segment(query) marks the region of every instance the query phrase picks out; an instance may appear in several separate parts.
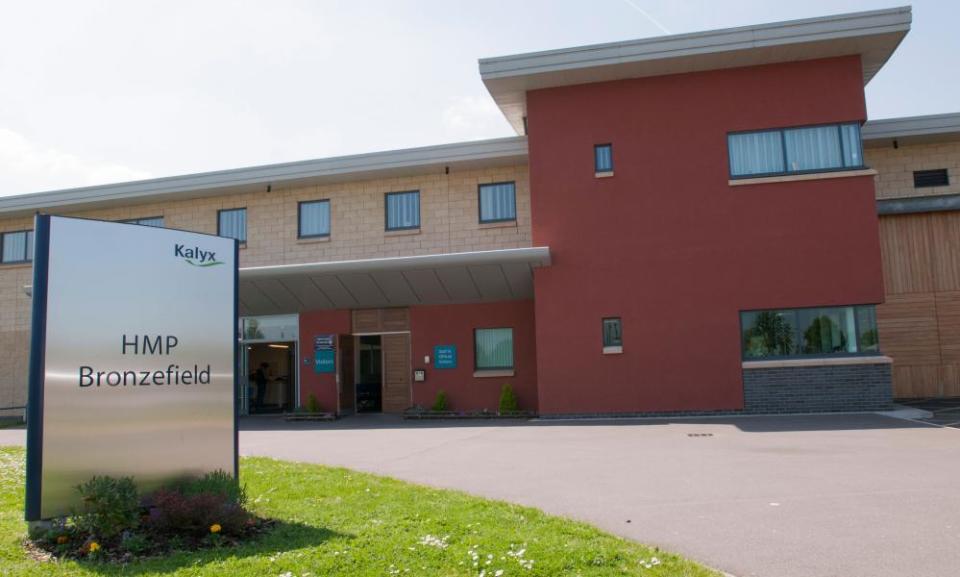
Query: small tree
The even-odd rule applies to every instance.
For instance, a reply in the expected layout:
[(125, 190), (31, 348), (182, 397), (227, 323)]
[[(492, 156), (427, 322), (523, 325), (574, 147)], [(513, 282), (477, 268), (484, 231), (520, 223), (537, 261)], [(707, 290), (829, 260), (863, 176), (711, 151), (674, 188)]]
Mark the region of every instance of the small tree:
[(506, 383), (502, 386), (499, 401), (499, 411), (501, 414), (506, 413), (517, 412), (519, 409), (518, 401), (510, 383)]
[(442, 390), (438, 390), (435, 400), (430, 410), (437, 411), (447, 411), (447, 394)]

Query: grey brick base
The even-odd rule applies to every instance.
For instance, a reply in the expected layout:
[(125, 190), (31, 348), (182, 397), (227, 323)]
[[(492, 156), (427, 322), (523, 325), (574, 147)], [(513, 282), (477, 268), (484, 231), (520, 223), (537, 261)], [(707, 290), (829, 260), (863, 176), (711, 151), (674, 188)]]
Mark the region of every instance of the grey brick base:
[(891, 409), (892, 403), (891, 364), (872, 364), (762, 368), (743, 369), (744, 399), (744, 413), (780, 413), (866, 411)]

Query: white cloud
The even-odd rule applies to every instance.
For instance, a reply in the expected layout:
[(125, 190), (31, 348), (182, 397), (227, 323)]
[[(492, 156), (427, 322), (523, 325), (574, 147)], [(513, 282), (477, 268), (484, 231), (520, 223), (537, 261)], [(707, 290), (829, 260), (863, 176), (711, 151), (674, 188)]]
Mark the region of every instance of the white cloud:
[(0, 127), (0, 196), (21, 193), (119, 182), (149, 178), (151, 173), (115, 163), (85, 159), (74, 154), (32, 142), (16, 131)]
[(470, 140), (501, 137), (513, 133), (496, 104), (488, 97), (465, 96), (456, 100), (443, 109), (442, 114), (443, 126), (447, 136), (459, 140)]

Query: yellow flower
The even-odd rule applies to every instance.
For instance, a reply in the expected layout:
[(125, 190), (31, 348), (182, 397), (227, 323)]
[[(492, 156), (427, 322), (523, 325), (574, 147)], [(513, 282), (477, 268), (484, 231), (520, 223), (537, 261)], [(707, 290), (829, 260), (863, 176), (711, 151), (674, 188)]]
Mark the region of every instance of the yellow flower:
[(59, 544), (64, 544), (68, 542), (68, 537), (64, 535), (60, 535), (59, 537), (58, 535), (56, 542)]
[(94, 553), (100, 549), (101, 547), (96, 541), (90, 543), (88, 549), (90, 553)]
[(220, 532), (222, 528), (220, 524), (212, 524), (210, 528), (210, 532), (215, 534)]

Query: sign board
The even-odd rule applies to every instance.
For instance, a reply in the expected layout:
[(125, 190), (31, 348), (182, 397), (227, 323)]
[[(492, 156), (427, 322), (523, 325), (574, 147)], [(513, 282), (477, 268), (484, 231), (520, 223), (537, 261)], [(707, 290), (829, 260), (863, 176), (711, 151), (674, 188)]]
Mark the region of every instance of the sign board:
[(36, 216), (27, 445), (27, 484), (25, 516), (28, 521), (63, 516), (79, 503), (75, 487), (96, 475), (132, 476), (142, 491), (150, 491), (175, 478), (220, 470), (237, 474), (236, 384), (235, 377), (237, 346), (237, 242), (233, 239), (155, 227), (43, 215)]
[(314, 362), (315, 373), (320, 374), (335, 373), (335, 351), (331, 349), (326, 349), (324, 350), (316, 350), (315, 353), (315, 364)]
[(314, 336), (314, 351), (327, 350), (331, 350), (335, 348), (335, 344), (336, 334), (323, 334)]
[(439, 369), (452, 369), (457, 367), (457, 352), (456, 345), (438, 345), (434, 347), (434, 368)]

